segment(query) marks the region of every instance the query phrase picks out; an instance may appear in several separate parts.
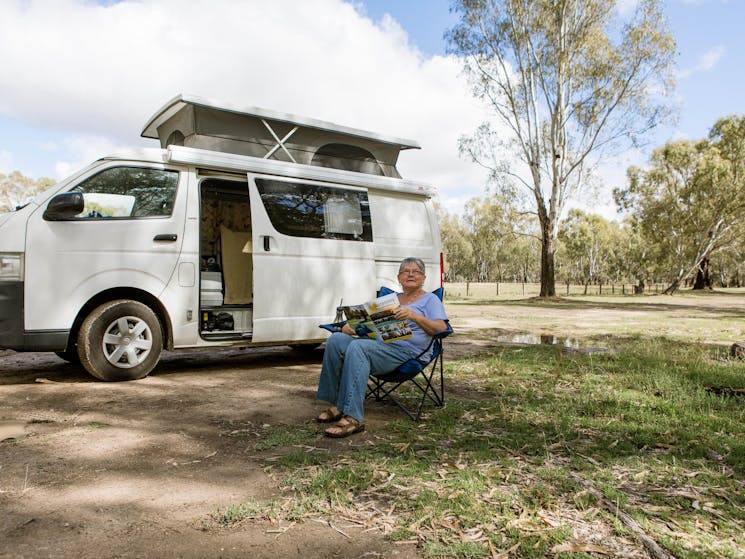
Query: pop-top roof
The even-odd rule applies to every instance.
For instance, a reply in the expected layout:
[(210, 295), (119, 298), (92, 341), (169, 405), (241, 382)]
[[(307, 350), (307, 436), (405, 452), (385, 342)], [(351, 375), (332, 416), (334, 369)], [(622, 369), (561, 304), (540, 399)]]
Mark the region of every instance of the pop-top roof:
[(310, 118), (253, 107), (242, 107), (188, 95), (178, 95), (156, 112), (142, 129), (142, 137), (159, 139), (162, 147), (176, 145), (312, 165), (342, 169), (384, 176), (400, 177), (395, 166), (401, 150), (421, 147), (417, 142), (348, 127)]

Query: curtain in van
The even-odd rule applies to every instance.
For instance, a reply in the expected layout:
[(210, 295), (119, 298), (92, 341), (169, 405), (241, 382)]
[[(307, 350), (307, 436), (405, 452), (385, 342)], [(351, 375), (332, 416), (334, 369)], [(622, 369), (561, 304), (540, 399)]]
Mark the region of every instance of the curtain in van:
[(235, 232), (221, 225), (221, 249), (224, 286), (224, 305), (239, 304), (247, 304), (252, 303), (252, 279), (253, 275), (252, 264), (252, 254), (244, 251), (244, 247), (248, 246), (250, 251), (251, 232)]

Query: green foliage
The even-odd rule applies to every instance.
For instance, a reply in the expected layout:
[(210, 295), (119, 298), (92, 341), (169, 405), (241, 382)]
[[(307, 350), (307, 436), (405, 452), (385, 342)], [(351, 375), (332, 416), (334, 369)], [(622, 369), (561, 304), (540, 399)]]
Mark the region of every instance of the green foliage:
[(745, 151), (745, 117), (732, 116), (718, 121), (712, 129), (709, 139), (696, 142), (686, 140), (670, 142), (654, 151), (648, 171), (635, 168), (629, 169), (629, 187), (615, 192), (618, 207), (628, 212), (649, 249), (647, 259), (658, 267), (651, 272), (665, 273), (670, 283), (670, 290), (675, 291), (684, 279), (696, 273), (700, 265), (716, 254), (740, 246), (744, 224), (742, 216), (745, 208), (745, 163), (742, 156)]
[(14, 171), (8, 175), (0, 173), (0, 213), (12, 210), (19, 206), (24, 204), (41, 192), (55, 184), (52, 179), (46, 178), (33, 179), (25, 176), (18, 171)]
[(471, 243), (471, 239), (462, 220), (456, 215), (450, 215), (442, 212), (438, 212), (443, 251), (445, 255), (445, 281), (453, 281), (459, 278), (470, 278), (474, 276), (474, 249)]
[(438, 212), (446, 262), (446, 280), (451, 281), (464, 280), (487, 281), (527, 281), (536, 275), (539, 252), (535, 220), (519, 213), (508, 199), (500, 195), (493, 195), (480, 198), (472, 198), (466, 203), (462, 217)]
[(567, 218), (562, 224), (558, 237), (561, 242), (560, 261), (565, 281), (570, 281), (587, 284), (594, 283), (604, 283), (610, 280), (626, 279), (622, 254), (626, 245), (625, 232), (617, 223), (608, 221), (600, 216), (586, 213), (576, 209), (570, 211)]

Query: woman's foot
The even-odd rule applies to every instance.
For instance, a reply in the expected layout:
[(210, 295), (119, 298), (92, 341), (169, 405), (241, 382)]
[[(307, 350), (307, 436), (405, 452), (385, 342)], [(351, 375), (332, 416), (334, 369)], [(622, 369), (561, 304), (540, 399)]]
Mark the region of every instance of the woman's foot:
[(365, 431), (365, 424), (350, 416), (345, 415), (335, 423), (335, 424), (324, 431), (325, 435), (332, 438), (343, 438), (359, 432)]
[(333, 423), (339, 421), (343, 416), (342, 412), (341, 412), (334, 406), (332, 406), (323, 411), (316, 419), (317, 422), (322, 423)]

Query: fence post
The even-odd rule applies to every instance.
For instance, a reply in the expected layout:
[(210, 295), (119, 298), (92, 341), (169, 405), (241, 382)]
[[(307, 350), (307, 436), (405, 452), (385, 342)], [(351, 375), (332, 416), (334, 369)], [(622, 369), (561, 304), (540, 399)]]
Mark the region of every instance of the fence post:
[(499, 281), (497, 281), (496, 284), (496, 295), (499, 296)]
[(522, 285), (522, 293), (524, 297), (525, 294), (525, 283), (523, 280)]
[(468, 280), (466, 283), (466, 297), (470, 296), (469, 295), (469, 291), (470, 283)]

